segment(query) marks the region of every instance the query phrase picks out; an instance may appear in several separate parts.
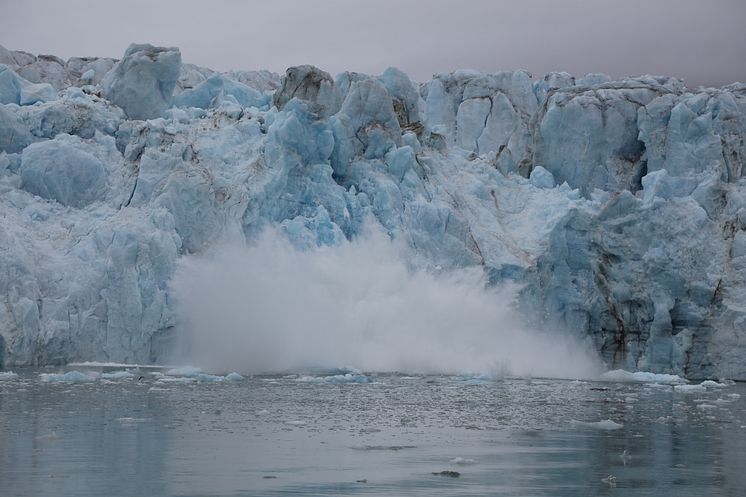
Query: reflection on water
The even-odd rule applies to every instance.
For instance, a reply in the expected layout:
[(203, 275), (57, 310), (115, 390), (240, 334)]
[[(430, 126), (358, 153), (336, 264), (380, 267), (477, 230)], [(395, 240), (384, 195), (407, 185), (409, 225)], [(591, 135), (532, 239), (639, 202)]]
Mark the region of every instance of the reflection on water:
[(256, 377), (238, 381), (162, 381), (148, 372), (134, 377), (81, 383), (42, 382), (37, 371), (25, 371), (17, 378), (0, 380), (0, 489), (3, 496), (312, 495), (518, 495), (557, 496), (600, 495), (649, 496), (746, 496), (746, 385), (710, 386), (685, 392), (666, 385), (438, 377), (371, 376), (372, 383), (332, 384), (295, 377)]

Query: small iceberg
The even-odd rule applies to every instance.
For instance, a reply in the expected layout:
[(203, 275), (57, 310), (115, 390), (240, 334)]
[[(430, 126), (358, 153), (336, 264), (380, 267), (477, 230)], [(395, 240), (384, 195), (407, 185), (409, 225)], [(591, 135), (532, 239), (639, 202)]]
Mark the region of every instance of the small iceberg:
[(244, 380), (243, 376), (236, 372), (232, 372), (225, 376), (225, 380), (232, 382), (239, 382)]
[(16, 379), (18, 376), (17, 374), (11, 371), (7, 371), (9, 372), (0, 372), (0, 381)]
[(665, 374), (646, 372), (631, 372), (619, 369), (605, 372), (601, 375), (601, 379), (605, 381), (618, 382), (634, 382), (668, 384), (671, 385), (684, 384), (688, 381), (677, 375)]
[(728, 386), (728, 384), (726, 383), (722, 383), (711, 380), (705, 380), (699, 385), (701, 385), (708, 388), (712, 387), (715, 388), (724, 388)]

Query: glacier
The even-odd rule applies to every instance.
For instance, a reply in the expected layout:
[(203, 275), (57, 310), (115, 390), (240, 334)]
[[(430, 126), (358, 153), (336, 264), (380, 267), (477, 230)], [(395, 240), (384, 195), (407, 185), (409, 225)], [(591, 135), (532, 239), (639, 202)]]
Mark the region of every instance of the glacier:
[(147, 364), (166, 361), (181, 330), (170, 281), (183, 257), (204, 253), (227, 241), (252, 241), (269, 227), (278, 229), (299, 249), (338, 244), (359, 236), (370, 219), (417, 254), (416, 265), (425, 270), (480, 267), (492, 285), (515, 281), (521, 285), (519, 308), (534, 328), (574, 335), (590, 342), (607, 367), (697, 378), (746, 377), (746, 84), (692, 89), (676, 78), (642, 76), (615, 80), (602, 74), (552, 73), (537, 79), (523, 69), (489, 74), (462, 69), (418, 84), (394, 67), (377, 76), (348, 72), (333, 76), (311, 65), (290, 68), (283, 76), (265, 71), (217, 72), (182, 62), (179, 49), (133, 43), (120, 60), (88, 57), (61, 58), (0, 49), (0, 368), (97, 360)]

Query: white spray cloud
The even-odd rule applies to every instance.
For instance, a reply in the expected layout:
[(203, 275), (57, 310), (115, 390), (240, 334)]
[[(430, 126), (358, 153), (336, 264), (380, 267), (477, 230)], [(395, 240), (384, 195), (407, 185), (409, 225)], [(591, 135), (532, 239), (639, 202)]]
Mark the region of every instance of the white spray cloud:
[(369, 230), (365, 235), (339, 245), (303, 251), (296, 249), (279, 233), (267, 230), (253, 246), (225, 246), (210, 255), (184, 258), (173, 281), (180, 319), (191, 349), (191, 360), (203, 367), (252, 373), (299, 371), (316, 367), (353, 366), (367, 371), (486, 374), (571, 378), (595, 376), (599, 366), (586, 350), (563, 333), (548, 335), (526, 330), (511, 306), (517, 288), (487, 288), (480, 268), (436, 274), (408, 269), (405, 249), (377, 230)]

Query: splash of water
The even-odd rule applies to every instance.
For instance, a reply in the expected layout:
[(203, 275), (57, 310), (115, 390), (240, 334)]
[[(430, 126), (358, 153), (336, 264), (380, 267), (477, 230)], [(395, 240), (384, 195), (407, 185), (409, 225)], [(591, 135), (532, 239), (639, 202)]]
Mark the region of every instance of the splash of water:
[(379, 231), (369, 229), (366, 235), (336, 246), (303, 251), (292, 247), (281, 234), (268, 230), (253, 246), (226, 246), (207, 256), (184, 258), (173, 281), (180, 320), (185, 326), (194, 363), (213, 369), (260, 373), (299, 371), (314, 367), (337, 367), (348, 364), (367, 371), (389, 372), (479, 374), (570, 378), (594, 376), (598, 366), (585, 349), (560, 332), (548, 336), (524, 328), (511, 306), (516, 294), (516, 288), (486, 288), (483, 272), (478, 268), (432, 274), (407, 268), (405, 249)]

